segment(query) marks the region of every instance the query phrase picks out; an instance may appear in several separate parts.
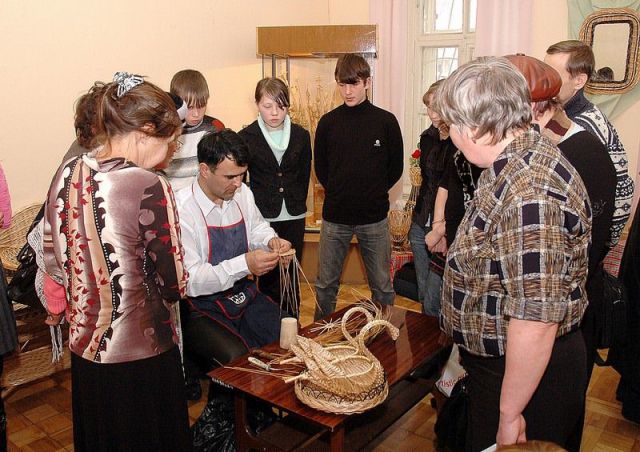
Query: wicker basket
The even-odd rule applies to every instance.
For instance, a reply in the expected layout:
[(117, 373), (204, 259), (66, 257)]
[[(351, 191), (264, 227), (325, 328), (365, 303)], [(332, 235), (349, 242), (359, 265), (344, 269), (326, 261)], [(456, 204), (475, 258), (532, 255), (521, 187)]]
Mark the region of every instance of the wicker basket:
[[(14, 302), (14, 307), (18, 337), (18, 350), (4, 357), (4, 370), (0, 382), (0, 386), (10, 391), (18, 386), (46, 377), (62, 370), (70, 368), (70, 353), (67, 349), (59, 362), (53, 364), (52, 359), (51, 334), (48, 326), (44, 322), (48, 313), (43, 309), (37, 309)], [(67, 329), (63, 327), (63, 339), (67, 337)]]
[(407, 238), (411, 223), (412, 211), (408, 210), (391, 210), (388, 215), (389, 227), (393, 248), (396, 251), (405, 251), (407, 248)]
[(4, 388), (10, 389), (51, 375), (60, 371), (71, 368), (70, 353), (67, 349), (59, 362), (53, 364), (51, 345), (47, 345), (27, 352), (17, 352), (5, 360), (5, 366), (0, 385)]
[[(365, 343), (371, 332), (384, 326), (395, 341), (399, 333), (398, 329), (386, 320), (374, 319), (365, 308), (355, 307), (345, 313), (342, 320), (342, 331), (349, 344), (343, 344), (323, 346), (311, 339), (299, 336), (297, 345), (292, 346), (293, 353), (303, 361), (307, 369), (302, 374), (287, 381), (295, 381), (295, 393), (301, 402), (313, 408), (330, 413), (343, 414), (361, 413), (382, 403), (388, 395), (388, 385), (386, 375), (379, 361), (367, 348)], [(350, 317), (358, 311), (366, 315), (368, 322), (354, 339), (348, 331), (347, 324)]]
[(421, 167), (411, 167), (409, 172), (411, 184), (414, 187), (420, 187), (422, 183)]
[(7, 229), (0, 229), (0, 257), (3, 266), (7, 272), (7, 276), (11, 277), (17, 269), (19, 264), (16, 258), (17, 255), (26, 242), (26, 237), (28, 230), (41, 207), (43, 204), (34, 204), (20, 210), (14, 214), (11, 220), (11, 226)]

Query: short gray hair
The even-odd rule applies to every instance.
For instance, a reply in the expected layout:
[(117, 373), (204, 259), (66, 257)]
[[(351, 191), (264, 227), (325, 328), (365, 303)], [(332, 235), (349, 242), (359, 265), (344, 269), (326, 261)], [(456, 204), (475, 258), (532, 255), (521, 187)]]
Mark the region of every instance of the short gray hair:
[(474, 138), (479, 138), (488, 133), (492, 138), (491, 145), (505, 138), (509, 132), (529, 128), (532, 120), (532, 114), (529, 89), (525, 78), (507, 59), (494, 57), (481, 57), (458, 68), (437, 90), (434, 97), (436, 110), (447, 124), (457, 126), (461, 129), (478, 128)]

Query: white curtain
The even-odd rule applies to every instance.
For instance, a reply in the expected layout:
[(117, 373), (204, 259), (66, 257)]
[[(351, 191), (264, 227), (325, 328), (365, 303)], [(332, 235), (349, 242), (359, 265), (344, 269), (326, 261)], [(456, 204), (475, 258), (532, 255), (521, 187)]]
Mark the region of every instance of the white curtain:
[[(369, 0), (369, 15), (370, 23), (378, 25), (378, 57), (374, 61), (373, 74), (373, 100), (374, 104), (393, 113), (398, 120), (401, 130), (404, 130), (406, 77), (407, 57), (408, 10), (408, 0)], [(390, 196), (392, 203), (402, 195), (402, 180), (391, 191)], [(404, 137), (405, 142), (408, 137)]]
[(500, 56), (518, 53), (530, 54), (532, 43), (532, 12), (533, 0), (478, 0), (477, 7), (477, 14), (475, 56)]

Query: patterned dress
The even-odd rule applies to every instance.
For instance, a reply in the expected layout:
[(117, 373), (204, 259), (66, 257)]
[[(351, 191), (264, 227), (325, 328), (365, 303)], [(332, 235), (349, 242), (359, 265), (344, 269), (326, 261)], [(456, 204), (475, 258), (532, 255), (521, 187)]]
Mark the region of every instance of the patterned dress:
[(189, 444), (186, 401), (182, 392), (183, 381), (170, 302), (175, 302), (184, 296), (186, 284), (178, 222), (171, 189), (165, 179), (122, 159), (113, 159), (100, 162), (86, 154), (64, 162), (55, 175), (49, 190), (44, 218), (44, 259), (47, 273), (64, 285), (67, 296), (66, 316), (69, 323), (69, 347), (72, 352), (72, 386), (75, 450), (184, 450)]

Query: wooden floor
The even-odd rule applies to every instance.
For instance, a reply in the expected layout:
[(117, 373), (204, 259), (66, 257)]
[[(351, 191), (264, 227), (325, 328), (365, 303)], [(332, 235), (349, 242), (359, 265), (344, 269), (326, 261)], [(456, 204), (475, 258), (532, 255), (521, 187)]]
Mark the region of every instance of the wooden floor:
[[(8, 419), (8, 451), (73, 451), (73, 443), (71, 413), (70, 371), (63, 371), (52, 377), (26, 385), (13, 392), (5, 402)], [(619, 378), (617, 373), (609, 368), (595, 368), (588, 393), (586, 424), (582, 446), (582, 451), (629, 451), (640, 452), (640, 426), (625, 420), (620, 413), (620, 405), (615, 399), (615, 392)], [(427, 397), (392, 426), (380, 437), (374, 450), (383, 452), (422, 451), (434, 450), (434, 434), (435, 412), (430, 405), (430, 397)], [(343, 287), (339, 295), (339, 307), (370, 295), (365, 285), (354, 287)], [(310, 323), (313, 317), (313, 303), (311, 290), (303, 287), (303, 303), (301, 317), (303, 324)], [(189, 414), (192, 422), (198, 417), (204, 406), (204, 395), (201, 401), (189, 403)], [(398, 296), (397, 305), (418, 310), (418, 304)]]

